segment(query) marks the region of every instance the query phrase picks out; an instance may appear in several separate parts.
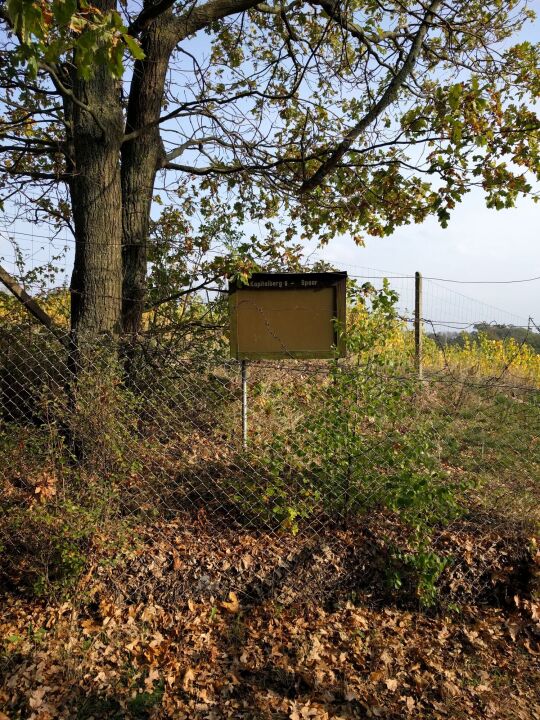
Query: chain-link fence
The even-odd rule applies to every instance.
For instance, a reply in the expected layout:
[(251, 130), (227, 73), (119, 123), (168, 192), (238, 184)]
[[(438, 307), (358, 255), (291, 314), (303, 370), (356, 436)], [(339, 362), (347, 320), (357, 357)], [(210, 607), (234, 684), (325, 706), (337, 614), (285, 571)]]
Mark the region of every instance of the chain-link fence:
[(248, 446), (242, 443), (242, 395), (240, 363), (226, 359), (221, 338), (191, 344), (189, 333), (166, 330), (119, 342), (95, 337), (73, 347), (67, 334), (60, 338), (21, 316), (5, 314), (1, 320), (0, 473), (2, 580), (8, 587), (43, 592), (84, 591), (84, 580), (90, 575), (123, 595), (167, 604), (188, 596), (226, 598), (231, 590), (245, 603), (271, 596), (283, 604), (312, 597), (330, 603), (346, 598), (393, 596), (400, 602), (432, 602), (438, 597), (452, 603), (470, 597), (494, 597), (530, 581), (527, 568), (530, 539), (540, 521), (540, 395), (533, 370), (525, 366), (518, 345), (503, 358), (486, 360), (476, 346), (459, 352), (435, 346), (427, 348), (422, 381), (415, 370), (410, 331), (393, 321), (392, 330), (373, 326), (340, 361), (258, 361), (249, 363), (247, 375)]

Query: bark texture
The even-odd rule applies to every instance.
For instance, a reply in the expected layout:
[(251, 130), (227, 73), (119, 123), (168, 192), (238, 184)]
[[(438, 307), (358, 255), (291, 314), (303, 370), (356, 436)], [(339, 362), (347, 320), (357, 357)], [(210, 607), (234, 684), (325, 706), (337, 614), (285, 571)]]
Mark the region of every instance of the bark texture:
[(123, 277), (123, 332), (136, 333), (140, 329), (144, 308), (146, 293), (147, 253), (151, 205), (156, 172), (162, 163), (164, 154), (160, 137), (158, 121), (161, 111), (167, 70), (176, 39), (171, 30), (172, 11), (170, 9), (153, 21), (143, 36), (141, 43), (145, 54), (144, 60), (136, 62), (130, 91), (126, 123), (126, 134), (138, 132), (137, 136), (123, 143), (121, 157), (122, 169)]
[[(83, 80), (75, 76), (72, 80), (73, 93), (88, 109), (73, 103), (71, 128), (73, 160), (73, 173), (70, 184), (76, 245), (73, 274), (71, 279), (72, 329), (76, 334), (117, 333), (121, 330), (122, 227), (121, 210), (122, 205), (119, 155), (124, 130), (119, 84), (104, 67), (97, 67), (91, 80)], [(111, 9), (117, 4), (112, 0), (103, 0), (94, 4), (104, 11)]]

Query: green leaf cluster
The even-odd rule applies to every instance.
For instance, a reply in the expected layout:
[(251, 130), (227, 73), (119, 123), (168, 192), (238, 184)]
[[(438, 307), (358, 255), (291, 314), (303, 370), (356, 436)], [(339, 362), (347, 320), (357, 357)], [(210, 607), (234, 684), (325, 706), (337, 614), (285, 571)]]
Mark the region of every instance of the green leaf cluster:
[(87, 79), (92, 76), (97, 65), (106, 67), (114, 77), (121, 78), (124, 72), (124, 57), (127, 51), (134, 59), (142, 59), (144, 54), (138, 42), (130, 35), (119, 13), (114, 10), (103, 12), (85, 0), (55, 0), (45, 3), (32, 0), (8, 0), (7, 7), (13, 30), (20, 42), (18, 56), (20, 61), (25, 63), (35, 78), (43, 62), (54, 66), (64, 57), (71, 56), (81, 77)]

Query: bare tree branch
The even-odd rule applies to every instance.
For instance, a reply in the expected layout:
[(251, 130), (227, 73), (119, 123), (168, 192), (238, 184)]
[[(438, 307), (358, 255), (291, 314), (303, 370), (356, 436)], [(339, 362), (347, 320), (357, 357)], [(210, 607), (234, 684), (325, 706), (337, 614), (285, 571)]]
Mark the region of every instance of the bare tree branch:
[(105, 128), (97, 115), (89, 106), (78, 99), (71, 89), (66, 87), (60, 79), (55, 69), (46, 63), (40, 62), (38, 65), (50, 75), (59, 93), (70, 100), (76, 106), (90, 114), (100, 129), (104, 137), (106, 136)]
[(64, 346), (68, 347), (67, 335), (57, 326), (52, 318), (42, 308), (2, 266), (0, 266), (0, 281), (29, 312), (34, 317), (56, 337)]
[(174, 4), (175, 0), (159, 0), (153, 3), (145, 2), (143, 10), (129, 26), (128, 31), (131, 36), (136, 37), (155, 19), (165, 12)]
[(146, 310), (150, 310), (160, 306), (165, 303), (178, 299), (184, 296), (197, 291), (201, 289), (207, 288), (209, 284), (218, 280), (220, 276), (218, 275), (213, 277), (206, 280), (200, 284), (196, 286), (188, 288), (161, 299), (153, 302), (146, 305)]
[(399, 71), (394, 75), (382, 96), (379, 100), (354, 127), (350, 129), (342, 140), (312, 176), (301, 185), (299, 193), (304, 194), (312, 190), (320, 184), (328, 174), (334, 170), (341, 159), (350, 149), (355, 141), (384, 111), (396, 98), (401, 88), (411, 73), (421, 50), (422, 45), (436, 12), (442, 4), (442, 0), (432, 0), (414, 39), (408, 54)]
[(257, 6), (257, 0), (211, 0), (200, 6), (193, 6), (177, 18), (173, 25), (178, 41), (180, 41), (206, 27), (213, 22), (231, 15), (237, 14)]

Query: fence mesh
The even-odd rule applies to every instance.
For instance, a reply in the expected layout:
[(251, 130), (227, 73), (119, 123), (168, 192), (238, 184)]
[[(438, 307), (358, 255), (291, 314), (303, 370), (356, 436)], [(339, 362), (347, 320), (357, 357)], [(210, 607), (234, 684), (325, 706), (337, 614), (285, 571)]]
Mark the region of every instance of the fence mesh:
[(186, 597), (226, 599), (231, 591), (245, 604), (269, 596), (284, 604), (314, 598), (331, 604), (345, 598), (370, 598), (382, 587), (405, 603), (431, 602), (436, 595), (450, 602), (508, 592), (520, 579), (530, 540), (540, 521), (540, 398), (537, 367), (523, 362), (522, 346), (512, 346), (503, 358), (487, 357), (475, 346), (461, 352), (435, 345), (427, 349), (422, 381), (415, 372), (410, 331), (401, 325), (383, 348), (373, 339), (338, 361), (253, 361), (247, 371), (248, 442), (242, 443), (242, 392), (240, 364), (225, 357), (221, 337), (194, 345), (187, 333), (163, 330), (116, 342), (102, 337), (79, 342), (75, 360), (67, 332), (61, 339), (16, 312), (1, 317), (0, 476), (2, 579), (9, 587), (61, 592), (76, 577), (80, 593), (89, 577), (135, 602), (152, 597), (158, 604), (173, 603)]

